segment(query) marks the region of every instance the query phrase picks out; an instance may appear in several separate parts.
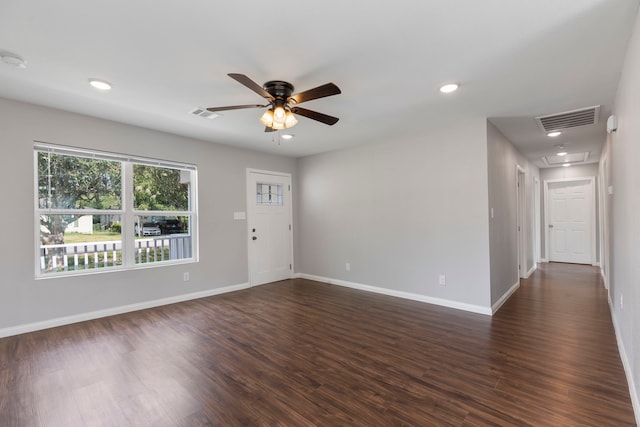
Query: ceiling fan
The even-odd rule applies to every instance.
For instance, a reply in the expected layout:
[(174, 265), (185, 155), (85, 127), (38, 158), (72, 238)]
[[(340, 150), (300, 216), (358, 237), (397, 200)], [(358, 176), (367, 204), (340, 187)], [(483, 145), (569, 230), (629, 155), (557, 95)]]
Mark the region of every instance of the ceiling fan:
[(265, 133), (293, 127), (297, 122), (294, 113), (329, 125), (333, 125), (338, 122), (338, 118), (314, 111), (299, 107), (296, 105), (315, 99), (336, 95), (341, 93), (340, 89), (333, 83), (329, 83), (301, 92), (292, 95), (295, 86), (287, 82), (275, 80), (266, 82), (262, 87), (245, 75), (230, 72), (228, 76), (242, 84), (268, 100), (268, 104), (253, 104), (206, 108), (211, 112), (250, 108), (269, 107), (259, 120), (265, 125)]

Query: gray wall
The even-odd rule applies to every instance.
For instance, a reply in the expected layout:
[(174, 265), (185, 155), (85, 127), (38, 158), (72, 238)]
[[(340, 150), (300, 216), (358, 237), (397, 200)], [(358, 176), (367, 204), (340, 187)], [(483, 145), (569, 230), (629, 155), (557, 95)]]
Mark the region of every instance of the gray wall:
[(525, 252), (523, 257), (525, 261), (525, 270), (529, 271), (535, 266), (534, 253), (534, 220), (533, 211), (534, 199), (533, 186), (534, 178), (538, 176), (538, 168), (523, 157), (498, 129), (488, 121), (487, 132), (488, 190), (489, 212), (493, 209), (494, 217), (489, 219), (491, 280), (491, 303), (494, 304), (519, 281), (517, 235), (517, 193), (516, 182), (518, 165), (525, 171), (525, 207), (524, 240)]
[[(3, 183), (2, 202), (4, 217), (0, 255), (0, 304), (0, 329), (52, 319), (228, 286), (243, 284), (248, 282), (246, 222), (233, 220), (233, 211), (246, 211), (246, 167), (292, 173), (295, 182), (296, 160), (218, 145), (159, 132), (32, 105), (0, 99), (0, 142), (3, 154), (0, 158), (0, 178)], [(34, 167), (33, 140), (198, 164), (199, 190), (200, 263), (61, 278), (34, 280)], [(181, 275), (185, 271), (190, 271), (190, 281), (184, 282)]]
[[(442, 121), (442, 128), (431, 134), (401, 137), (395, 140), (302, 158), (298, 166), (300, 194), (299, 203), (299, 231), (301, 244), (297, 266), (300, 272), (316, 276), (485, 307), (490, 307), (488, 241), (486, 123), (485, 118), (458, 118)], [(440, 286), (437, 279), (440, 274), (446, 274), (447, 286)], [(344, 263), (351, 263), (351, 271), (346, 271)]]
[(613, 304), (613, 316), (622, 350), (623, 361), (629, 372), (636, 412), (636, 417), (640, 423), (640, 220), (640, 167), (638, 163), (640, 154), (640, 15), (638, 15), (621, 77), (614, 108), (614, 114), (618, 117), (619, 125), (617, 132), (611, 136), (607, 147), (612, 175), (613, 194), (607, 196), (612, 204), (611, 254), (610, 289), (610, 297)]

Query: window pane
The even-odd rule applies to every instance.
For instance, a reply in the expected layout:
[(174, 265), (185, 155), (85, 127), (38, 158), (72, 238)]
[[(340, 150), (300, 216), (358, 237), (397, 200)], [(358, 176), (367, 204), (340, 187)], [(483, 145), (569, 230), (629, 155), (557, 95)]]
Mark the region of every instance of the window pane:
[(185, 211), (189, 210), (189, 187), (191, 179), (191, 175), (190, 171), (137, 164), (134, 164), (133, 168), (134, 172), (134, 208), (138, 210), (159, 211)]
[(136, 223), (135, 232), (136, 236), (135, 245), (135, 263), (138, 264), (187, 259), (192, 257), (192, 237), (190, 233), (191, 216), (174, 217), (136, 216)]
[(45, 152), (38, 152), (38, 189), (39, 207), (43, 209), (78, 209), (83, 208), (106, 209), (121, 209), (121, 166), (120, 162), (63, 155)]
[(110, 267), (122, 265), (122, 258), (121, 249), (122, 245), (121, 220), (120, 215), (40, 215), (40, 238), (39, 261), (41, 273), (47, 273), (63, 271), (74, 271)]
[[(36, 158), (36, 205), (35, 219), (40, 238), (36, 246), (37, 276), (52, 276), (59, 272), (80, 272), (110, 267), (131, 268), (151, 262), (161, 265), (163, 261), (170, 262), (195, 260), (195, 236), (196, 212), (191, 209), (197, 205), (191, 193), (197, 174), (196, 167), (165, 161), (130, 157), (67, 147), (60, 147), (42, 143), (34, 146)], [(133, 200), (128, 199), (125, 206), (125, 194), (134, 194)]]
[(283, 188), (282, 184), (257, 183), (257, 203), (260, 205), (283, 205)]

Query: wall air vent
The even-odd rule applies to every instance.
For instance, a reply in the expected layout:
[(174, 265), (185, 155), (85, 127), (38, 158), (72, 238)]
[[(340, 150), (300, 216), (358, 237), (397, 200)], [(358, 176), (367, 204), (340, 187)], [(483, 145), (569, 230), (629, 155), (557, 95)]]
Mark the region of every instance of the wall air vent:
[(198, 107), (191, 111), (190, 113), (197, 116), (209, 119), (215, 119), (215, 118), (220, 116), (219, 114), (212, 112), (209, 111), (204, 108)]
[(600, 105), (561, 113), (537, 117), (536, 120), (539, 126), (545, 133), (572, 128), (597, 124), (599, 119), (600, 109)]

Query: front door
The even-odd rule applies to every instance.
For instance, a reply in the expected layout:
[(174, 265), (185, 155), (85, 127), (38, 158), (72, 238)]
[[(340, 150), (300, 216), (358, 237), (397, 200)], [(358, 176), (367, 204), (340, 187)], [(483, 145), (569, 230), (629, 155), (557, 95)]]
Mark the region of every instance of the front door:
[(247, 191), (249, 254), (249, 282), (253, 286), (285, 279), (292, 277), (292, 236), (291, 217), (292, 213), (291, 194), (291, 175), (249, 170), (247, 178)]
[(550, 261), (586, 264), (592, 264), (592, 234), (593, 222), (592, 213), (593, 209), (592, 192), (592, 183), (590, 179), (564, 182), (549, 182), (548, 187), (548, 228)]

